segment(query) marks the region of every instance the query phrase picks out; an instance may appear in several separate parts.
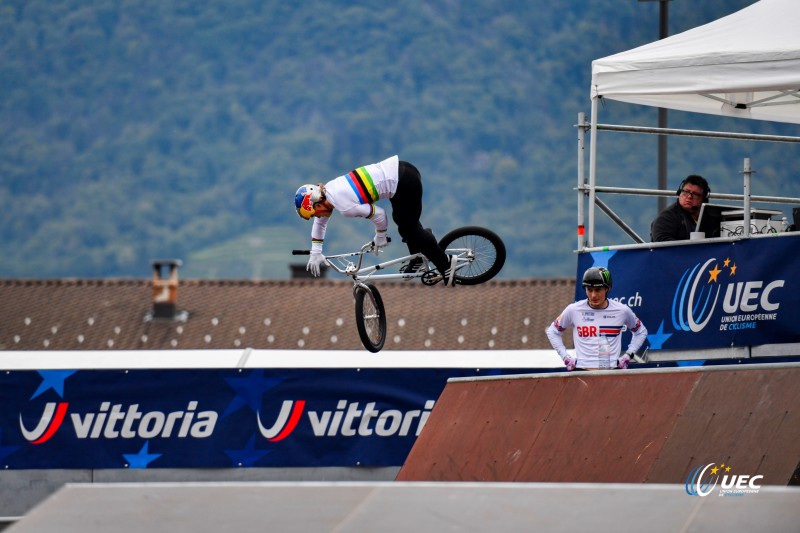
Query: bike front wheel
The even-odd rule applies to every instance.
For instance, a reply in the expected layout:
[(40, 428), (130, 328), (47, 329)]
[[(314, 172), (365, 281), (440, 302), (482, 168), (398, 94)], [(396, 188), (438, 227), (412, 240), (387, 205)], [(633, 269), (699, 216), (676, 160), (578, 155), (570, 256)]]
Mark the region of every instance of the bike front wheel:
[(465, 285), (475, 285), (483, 283), (491, 279), (499, 273), (506, 261), (506, 248), (501, 238), (496, 234), (488, 229), (476, 226), (468, 226), (453, 230), (447, 234), (440, 240), (439, 245), (448, 254), (455, 254), (468, 261), (467, 266), (459, 267), (454, 277), (456, 282)]
[(381, 350), (384, 345), (386, 337), (386, 318), (384, 305), (378, 289), (372, 284), (366, 283), (355, 286), (355, 308), (356, 322), (360, 339), (365, 348), (371, 352), (375, 353)]

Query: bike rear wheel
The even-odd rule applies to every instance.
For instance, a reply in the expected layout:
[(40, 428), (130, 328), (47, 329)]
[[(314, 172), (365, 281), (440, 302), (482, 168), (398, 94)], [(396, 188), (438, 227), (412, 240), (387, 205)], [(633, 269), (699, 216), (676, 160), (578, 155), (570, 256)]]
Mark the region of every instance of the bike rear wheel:
[(466, 250), (466, 257), (469, 262), (467, 266), (459, 268), (455, 273), (455, 282), (465, 285), (475, 285), (483, 283), (491, 279), (499, 273), (505, 263), (506, 255), (506, 248), (501, 238), (490, 230), (476, 226), (468, 226), (455, 229), (444, 236), (439, 242), (440, 247), (450, 254), (461, 254)]
[(365, 348), (371, 352), (375, 353), (381, 350), (384, 345), (386, 337), (386, 321), (385, 308), (378, 290), (373, 284), (365, 283), (356, 286), (354, 290), (355, 294), (355, 310), (356, 322), (360, 339)]

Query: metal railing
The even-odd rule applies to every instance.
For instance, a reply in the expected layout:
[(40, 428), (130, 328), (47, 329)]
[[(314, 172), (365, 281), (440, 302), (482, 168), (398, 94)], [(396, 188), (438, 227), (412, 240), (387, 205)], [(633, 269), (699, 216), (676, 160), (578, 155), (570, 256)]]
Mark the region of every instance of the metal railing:
[[(671, 197), (675, 195), (675, 190), (665, 190), (601, 186), (594, 183), (594, 168), (590, 169), (590, 180), (586, 180), (585, 149), (586, 135), (592, 128), (584, 113), (579, 113), (577, 126), (578, 132), (578, 183), (576, 188), (578, 204), (577, 221), (577, 252), (593, 251), (602, 249), (647, 248), (663, 245), (675, 246), (675, 243), (652, 243), (646, 241), (628, 224), (604, 202), (597, 197), (598, 193), (625, 195)], [(800, 137), (722, 132), (697, 130), (597, 124), (595, 130), (650, 134), (701, 137), (772, 142), (800, 143)], [(743, 194), (712, 193), (709, 197), (718, 200), (741, 201), (743, 205), (744, 227), (743, 235), (732, 238), (720, 238), (715, 240), (728, 241), (750, 237), (751, 203), (756, 202), (761, 203), (800, 204), (800, 198), (751, 195), (751, 179), (754, 172), (749, 158), (744, 158), (742, 173), (744, 177)], [(606, 215), (625, 233), (631, 238), (634, 244), (596, 247), (594, 243), (595, 221), (595, 206)], [(594, 155), (596, 143), (593, 139), (592, 150)], [(692, 241), (684, 241), (680, 244), (692, 244)], [(585, 204), (588, 198), (588, 216)], [(590, 164), (595, 164), (592, 155)]]

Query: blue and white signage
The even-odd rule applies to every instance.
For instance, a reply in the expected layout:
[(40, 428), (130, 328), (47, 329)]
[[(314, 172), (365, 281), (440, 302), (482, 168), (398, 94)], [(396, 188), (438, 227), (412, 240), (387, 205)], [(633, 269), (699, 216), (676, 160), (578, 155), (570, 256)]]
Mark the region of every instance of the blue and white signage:
[[(630, 305), (648, 329), (649, 350), (692, 349), (800, 342), (800, 278), (797, 274), (800, 263), (800, 235), (760, 239), (636, 250), (605, 251), (581, 254), (578, 261), (578, 281), (587, 267), (604, 265), (612, 272), (613, 286), (610, 296)], [(576, 288), (576, 299), (586, 298), (579, 282)]]
[(490, 370), (345, 368), (329, 369), (76, 370), (11, 371), (0, 374), (0, 465), (7, 469), (58, 468), (162, 468), (358, 466), (401, 466), (425, 423), (449, 377), (531, 372), (537, 369)]

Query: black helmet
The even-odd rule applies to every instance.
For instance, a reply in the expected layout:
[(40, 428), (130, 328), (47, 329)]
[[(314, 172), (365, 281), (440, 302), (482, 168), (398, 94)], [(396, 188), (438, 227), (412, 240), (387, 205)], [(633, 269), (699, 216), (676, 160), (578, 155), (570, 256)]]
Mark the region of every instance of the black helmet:
[(612, 284), (612, 280), (610, 271), (603, 267), (593, 267), (586, 270), (583, 276), (583, 280), (582, 285), (585, 287), (605, 287), (611, 290)]

